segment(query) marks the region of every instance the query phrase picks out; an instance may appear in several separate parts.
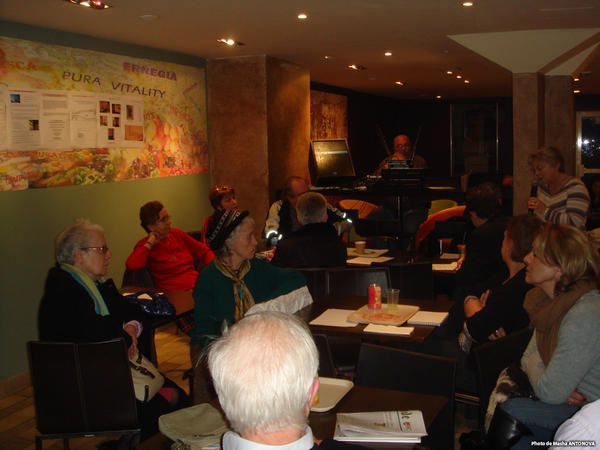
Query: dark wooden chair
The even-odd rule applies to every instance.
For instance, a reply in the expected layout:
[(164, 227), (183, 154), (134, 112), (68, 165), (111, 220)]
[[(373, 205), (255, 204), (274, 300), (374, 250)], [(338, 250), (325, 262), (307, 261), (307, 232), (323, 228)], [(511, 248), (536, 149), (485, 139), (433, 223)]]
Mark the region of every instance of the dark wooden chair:
[(498, 376), (502, 370), (515, 362), (519, 361), (532, 336), (533, 330), (528, 328), (512, 333), (500, 339), (490, 341), (474, 347), (471, 351), (476, 371), (479, 397), (478, 401), (479, 411), (479, 422), (480, 430), (483, 431), (484, 427), (485, 418), (490, 396), (496, 384)]
[(328, 286), (328, 295), (367, 295), (368, 286), (373, 283), (377, 284), (384, 290), (391, 287), (390, 274), (388, 267), (346, 267), (344, 268), (331, 268), (327, 269)]
[(126, 269), (123, 276), (122, 287), (127, 286), (146, 287), (155, 289), (156, 285), (148, 268), (144, 267), (143, 269), (135, 270), (130, 270)]
[(411, 352), (394, 348), (362, 343), (360, 350), (355, 381), (357, 385), (371, 387), (442, 396), (448, 398), (448, 404), (440, 413), (428, 431), (434, 448), (446, 449), (454, 447), (454, 403), (456, 360), (449, 358)]
[(45, 439), (63, 439), (63, 448), (68, 449), (70, 438), (106, 435), (129, 435), (133, 442), (140, 433), (136, 407), (136, 403), (125, 343), (122, 339), (95, 343), (73, 343), (31, 342), (27, 344), (35, 404), (38, 434), (35, 439), (37, 450), (41, 450)]

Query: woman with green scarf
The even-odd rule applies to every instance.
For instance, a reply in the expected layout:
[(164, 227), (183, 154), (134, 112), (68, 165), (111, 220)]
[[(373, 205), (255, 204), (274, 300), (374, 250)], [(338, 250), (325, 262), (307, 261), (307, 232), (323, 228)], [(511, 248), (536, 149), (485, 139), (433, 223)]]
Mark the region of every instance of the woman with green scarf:
[(194, 375), (193, 404), (211, 398), (206, 389), (206, 371), (202, 364), (198, 363), (201, 350), (212, 340), (221, 335), (222, 329), (241, 319), (252, 306), (297, 291), (306, 291), (306, 282), (302, 274), (274, 266), (264, 260), (255, 258), (257, 242), (254, 232), (255, 223), (247, 211), (228, 210), (216, 212), (207, 231), (206, 241), (215, 254), (215, 258), (200, 274), (193, 292), (195, 303), (195, 327), (190, 334), (192, 363), (197, 366)]
[[(122, 337), (126, 342), (130, 358), (137, 353), (137, 341), (142, 329), (141, 320), (143, 316), (137, 306), (129, 304), (119, 293), (113, 281), (105, 278), (112, 254), (107, 245), (103, 228), (85, 219), (80, 219), (61, 233), (56, 240), (56, 265), (50, 269), (46, 281), (43, 297), (40, 304), (38, 319), (39, 337), (41, 341), (65, 342), (99, 342)], [(140, 424), (142, 440), (158, 432), (158, 416), (187, 405), (187, 395), (171, 381), (165, 378), (164, 384), (154, 396), (146, 401), (137, 401), (138, 419)], [(122, 443), (114, 442), (102, 448), (118, 448)]]

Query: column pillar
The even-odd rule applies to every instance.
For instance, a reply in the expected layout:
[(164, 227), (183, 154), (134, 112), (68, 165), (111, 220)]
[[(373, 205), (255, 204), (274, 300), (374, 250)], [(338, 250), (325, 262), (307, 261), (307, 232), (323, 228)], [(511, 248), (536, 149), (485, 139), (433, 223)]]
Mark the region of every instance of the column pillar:
[(575, 111), (573, 89), (571, 76), (545, 76), (545, 145), (556, 147), (562, 154), (565, 160), (565, 172), (575, 176), (576, 143), (575, 122)]
[(533, 178), (528, 165), (528, 155), (542, 145), (544, 141), (544, 77), (534, 73), (513, 74), (513, 194), (513, 214), (524, 214), (527, 210), (527, 201), (530, 191), (531, 182)]

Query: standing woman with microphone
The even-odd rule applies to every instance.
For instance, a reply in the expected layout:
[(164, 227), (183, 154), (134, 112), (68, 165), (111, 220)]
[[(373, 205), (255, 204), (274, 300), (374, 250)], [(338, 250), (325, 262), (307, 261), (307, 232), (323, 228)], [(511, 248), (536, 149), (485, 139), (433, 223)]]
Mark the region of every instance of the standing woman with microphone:
[(564, 160), (560, 152), (555, 147), (542, 147), (530, 156), (530, 163), (535, 175), (534, 186), (537, 186), (537, 195), (534, 195), (534, 187), (532, 187), (531, 195), (528, 200), (528, 209), (543, 220), (555, 224), (566, 224), (584, 230), (590, 203), (589, 193), (584, 183), (578, 178), (572, 177), (564, 172)]

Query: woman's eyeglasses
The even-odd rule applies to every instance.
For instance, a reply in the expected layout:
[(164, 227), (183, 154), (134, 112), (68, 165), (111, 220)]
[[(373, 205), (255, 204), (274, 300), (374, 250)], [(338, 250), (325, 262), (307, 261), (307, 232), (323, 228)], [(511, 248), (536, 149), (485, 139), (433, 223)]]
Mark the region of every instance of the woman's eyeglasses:
[(104, 255), (109, 251), (109, 247), (107, 246), (91, 246), (89, 247), (82, 247), (79, 249), (84, 250), (94, 250)]

